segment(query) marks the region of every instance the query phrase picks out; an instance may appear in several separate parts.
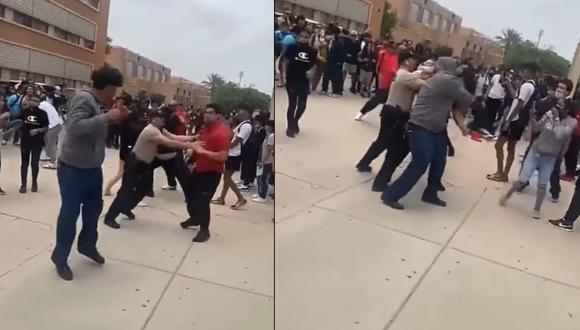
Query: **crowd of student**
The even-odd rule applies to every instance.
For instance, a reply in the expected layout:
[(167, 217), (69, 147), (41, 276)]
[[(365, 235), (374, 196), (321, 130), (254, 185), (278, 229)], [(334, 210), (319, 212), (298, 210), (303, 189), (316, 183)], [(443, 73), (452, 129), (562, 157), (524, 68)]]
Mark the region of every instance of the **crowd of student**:
[[(573, 83), (569, 79), (542, 74), (539, 64), (528, 62), (513, 70), (500, 66), (487, 68), (482, 65), (476, 66), (473, 59), (460, 60), (453, 56), (453, 49), (445, 46), (433, 47), (428, 40), (413, 47), (410, 42), (374, 41), (369, 33), (348, 32), (331, 24), (321, 32), (320, 27), (309, 26), (301, 16), (292, 19), (278, 19), (275, 35), (279, 87), (285, 85), (289, 99), (286, 136), (295, 137), (300, 131), (298, 123), (305, 111), (308, 95), (317, 89), (321, 73), (324, 81), (320, 93), (335, 97), (341, 97), (346, 76), (350, 76), (350, 91), (369, 98), (354, 119), (358, 121), (378, 106), (382, 104), (380, 129), (376, 139), (355, 167), (362, 172), (371, 172), (370, 163), (386, 150), (385, 158), (371, 189), (380, 193), (384, 204), (399, 210), (405, 209), (399, 201), (409, 192), (428, 169), (428, 184), (422, 196), (424, 202), (444, 207), (447, 203), (439, 198), (438, 193), (446, 190), (441, 181), (445, 170), (446, 158), (456, 153), (447, 134), (448, 121), (452, 118), (464, 135), (478, 141), (484, 138), (495, 141), (497, 168), (495, 173), (487, 175), (487, 179), (506, 183), (515, 158), (516, 144), (524, 137), (529, 143), (518, 178), (500, 201), (501, 206), (505, 205), (514, 192), (525, 189), (534, 173), (538, 172), (536, 201), (533, 208), (533, 217), (538, 220), (549, 182), (552, 202), (558, 202), (560, 191), (560, 180), (572, 181), (577, 177), (575, 193), (566, 215), (562, 219), (548, 220), (552, 225), (570, 231), (580, 212), (580, 179), (577, 168), (580, 145), (580, 103), (572, 98)], [(410, 152), (412, 160), (399, 178), (390, 182), (395, 170)], [(561, 161), (565, 161), (566, 173), (560, 177)], [(327, 93), (328, 81), (333, 81), (332, 93)]]
[[(105, 261), (96, 248), (98, 220), (103, 208), (103, 195), (112, 195), (115, 184), (121, 180), (121, 185), (104, 217), (104, 224), (116, 229), (121, 228), (116, 218), (122, 214), (129, 220), (135, 220), (133, 210), (147, 196), (154, 197), (154, 170), (162, 166), (168, 179), (162, 190), (177, 190), (177, 184), (181, 185), (189, 218), (180, 224), (183, 228), (200, 227), (193, 242), (206, 242), (210, 237), (210, 204), (225, 205), (227, 193), (231, 188), (238, 200), (230, 207), (234, 210), (241, 210), (247, 202), (242, 191), (252, 191), (256, 182), (257, 186), (253, 201), (264, 204), (275, 195), (268, 188), (274, 184), (274, 123), (267, 112), (257, 111), (244, 104), (238, 104), (231, 113), (212, 103), (201, 109), (187, 111), (177, 102), (158, 106), (140, 98), (135, 99), (125, 92), (115, 98), (118, 87), (122, 86), (123, 77), (117, 69), (105, 66), (92, 74), (93, 89), (76, 93), (68, 103), (66, 117), (59, 110), (64, 102), (54, 101), (62, 97), (56, 89), (53, 93), (40, 93), (33, 84), (21, 84), (18, 89), (0, 95), (0, 132), (6, 139), (19, 133), (21, 138), (13, 138), (14, 145), (19, 143), (22, 157), (20, 193), (27, 193), (28, 166), (32, 168), (32, 192), (38, 192), (39, 165), (41, 152), (45, 148), (48, 162), (45, 168), (56, 169), (61, 199), (61, 207), (57, 222), (57, 242), (51, 258), (63, 280), (72, 280), (73, 276), (67, 262), (76, 231), (76, 222), (82, 210), (83, 225), (78, 240), (78, 252), (101, 264)], [(119, 165), (116, 175), (103, 185), (102, 164), (105, 158), (107, 145), (119, 150)], [(223, 188), (217, 200), (213, 197), (223, 177)], [(234, 182), (233, 175), (240, 171), (240, 182)]]

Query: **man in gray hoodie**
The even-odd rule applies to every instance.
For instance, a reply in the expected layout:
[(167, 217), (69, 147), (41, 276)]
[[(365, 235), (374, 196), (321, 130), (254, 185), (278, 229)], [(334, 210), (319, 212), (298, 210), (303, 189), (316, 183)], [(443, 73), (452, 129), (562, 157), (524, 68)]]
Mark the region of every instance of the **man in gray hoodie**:
[(533, 218), (540, 219), (540, 210), (545, 197), (547, 184), (549, 180), (557, 158), (561, 156), (567, 147), (573, 131), (577, 124), (577, 120), (569, 115), (568, 108), (565, 104), (565, 100), (560, 100), (556, 106), (544, 114), (542, 118), (538, 121), (533, 123), (533, 131), (539, 133), (539, 135), (531, 147), (529, 152), (526, 157), (518, 180), (514, 183), (510, 189), (500, 200), (500, 205), (504, 206), (515, 191), (521, 189), (528, 181), (536, 169), (538, 170), (538, 182), (537, 195), (534, 209)]
[(109, 125), (122, 122), (128, 115), (128, 110), (125, 106), (113, 105), (113, 101), (118, 87), (123, 85), (123, 76), (117, 69), (105, 66), (93, 72), (91, 77), (93, 85), (93, 90), (80, 92), (72, 98), (68, 118), (61, 133), (57, 173), (61, 197), (61, 207), (57, 222), (56, 237), (56, 245), (51, 257), (56, 267), (58, 275), (63, 279), (69, 281), (73, 279), (73, 274), (67, 262), (76, 232), (76, 222), (82, 209), (82, 228), (78, 238), (78, 252), (101, 265), (106, 261), (98, 252), (96, 246), (98, 234), (97, 230), (98, 220), (103, 207), (102, 193), (103, 181), (102, 166), (105, 156), (105, 141)]
[(446, 128), (451, 112), (456, 123), (464, 135), (469, 135), (469, 130), (464, 123), (464, 117), (475, 98), (463, 87), (463, 81), (457, 76), (458, 70), (456, 61), (450, 57), (440, 57), (435, 64), (435, 74), (432, 78), (428, 79), (417, 95), (416, 101), (411, 112), (407, 132), (412, 158), (411, 162), (402, 174), (382, 195), (383, 203), (392, 208), (400, 210), (405, 208), (398, 201), (412, 189), (429, 167), (428, 185), (421, 198), (425, 202), (440, 206), (447, 206), (437, 195), (446, 164), (447, 150)]

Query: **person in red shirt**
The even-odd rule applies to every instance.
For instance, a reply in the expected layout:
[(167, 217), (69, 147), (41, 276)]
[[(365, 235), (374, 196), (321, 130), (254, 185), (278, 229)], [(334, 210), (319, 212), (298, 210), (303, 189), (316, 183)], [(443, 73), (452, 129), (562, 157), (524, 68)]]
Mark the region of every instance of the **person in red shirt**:
[(210, 221), (210, 202), (218, 187), (230, 147), (231, 135), (231, 131), (226, 123), (221, 119), (222, 111), (220, 106), (216, 104), (208, 104), (205, 109), (204, 114), (204, 124), (200, 132), (198, 140), (201, 142), (201, 146), (193, 150), (190, 160), (193, 165), (188, 181), (186, 194), (187, 210), (189, 215), (189, 219), (181, 223), (182, 228), (186, 228), (200, 226), (200, 229), (193, 241), (199, 243), (207, 241), (210, 237), (209, 227)]
[(398, 57), (397, 52), (392, 43), (388, 42), (385, 42), (381, 51), (379, 51), (377, 60), (378, 86), (374, 96), (368, 101), (365, 104), (355, 118), (356, 121), (360, 121), (366, 114), (376, 108), (380, 104), (384, 104), (388, 97), (390, 86), (398, 69)]

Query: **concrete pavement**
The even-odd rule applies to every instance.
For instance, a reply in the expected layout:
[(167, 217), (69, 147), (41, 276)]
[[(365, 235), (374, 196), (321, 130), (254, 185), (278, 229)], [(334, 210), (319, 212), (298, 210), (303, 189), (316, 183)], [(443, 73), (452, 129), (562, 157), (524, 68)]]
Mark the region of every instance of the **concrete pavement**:
[[(8, 194), (0, 197), (0, 329), (14, 330), (91, 329), (99, 330), (176, 329), (244, 329), (273, 330), (273, 246), (272, 203), (263, 205), (250, 202), (243, 211), (235, 212), (226, 207), (212, 206), (212, 239), (206, 244), (191, 243), (196, 231), (180, 229), (179, 222), (187, 218), (182, 192), (165, 192), (158, 188), (166, 183), (162, 168), (156, 172), (156, 198), (146, 200), (150, 207), (135, 210), (137, 218), (134, 222), (120, 221), (122, 228), (118, 231), (99, 224), (99, 249), (108, 261), (103, 267), (98, 266), (78, 254), (74, 246), (70, 261), (75, 277), (74, 282), (66, 282), (59, 279), (49, 258), (50, 252), (54, 245), (56, 220), (60, 204), (55, 171), (41, 169), (39, 180), (39, 193), (18, 194), (20, 157), (18, 147), (2, 146), (2, 170), (0, 176), (0, 185)], [(104, 169), (105, 178), (110, 178), (117, 167), (118, 152), (109, 149)], [(105, 210), (112, 201), (112, 197), (105, 197)], [(228, 203), (232, 204), (235, 198), (230, 191)]]
[[(376, 136), (378, 129), (378, 108), (360, 123), (353, 120), (364, 100), (347, 92), (342, 100), (311, 94), (298, 138), (290, 139), (284, 135), (287, 98), (284, 89), (276, 89), (277, 151), (276, 248), (275, 252), (276, 330), (328, 329), (401, 330), (435, 329), (452, 330), (524, 329), (529, 330), (564, 329), (580, 329), (580, 259), (576, 255), (580, 248), (580, 232), (567, 233), (553, 228), (545, 222), (545, 218), (562, 216), (571, 198), (574, 185), (562, 182), (564, 190), (559, 205), (546, 200), (543, 209), (544, 220), (531, 220), (535, 193), (534, 184), (522, 194), (513, 196), (506, 208), (499, 207), (498, 201), (509, 185), (486, 181), (485, 174), (494, 172), (495, 156), (492, 142), (477, 143), (461, 136), (454, 127), (449, 131), (456, 149), (456, 157), (448, 159), (444, 182), (448, 191), (440, 195), (449, 205), (442, 208), (421, 203), (420, 196), (426, 184), (424, 177), (412, 192), (402, 200), (407, 210), (397, 212), (383, 205), (378, 194), (370, 191), (373, 175), (357, 173), (354, 166)], [(511, 177), (516, 178), (519, 164), (516, 160)], [(382, 156), (373, 163), (375, 171), (381, 166)]]

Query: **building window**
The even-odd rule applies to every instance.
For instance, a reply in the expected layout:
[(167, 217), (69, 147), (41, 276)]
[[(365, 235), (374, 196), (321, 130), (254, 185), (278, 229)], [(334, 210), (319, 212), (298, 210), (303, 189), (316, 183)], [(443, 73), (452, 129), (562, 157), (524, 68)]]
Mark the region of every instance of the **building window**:
[(430, 25), (431, 16), (431, 12), (429, 10), (425, 9), (423, 12), (422, 19), (422, 23), (428, 26)]
[(33, 18), (25, 14), (15, 11), (14, 12), (13, 19), (16, 23), (32, 28), (32, 22)]
[(416, 22), (418, 19), (419, 7), (417, 4), (413, 3), (411, 3), (408, 20), (414, 22)]
[(6, 7), (4, 5), (0, 5), (0, 17), (4, 18), (5, 16), (5, 11)]
[(20, 71), (16, 70), (10, 70), (10, 80), (20, 80), (21, 76), (20, 75)]
[(91, 6), (95, 8), (96, 9), (100, 8), (99, 7), (99, 4), (100, 0), (87, 0), (86, 2)]
[(177, 88), (177, 93), (176, 94), (178, 95), (180, 91), (180, 88)]
[(45, 83), (45, 76), (40, 74), (33, 74), (32, 76), (32, 80), (36, 83)]
[(449, 32), (454, 33), (455, 31), (456, 26), (455, 23), (452, 23), (450, 27), (450, 28)]
[(66, 31), (63, 30), (57, 27), (54, 27), (54, 36), (57, 38), (64, 40), (66, 40)]
[(67, 33), (66, 40), (67, 41), (68, 41), (75, 44), (80, 44), (80, 37), (76, 35), (69, 33)]
[(126, 61), (125, 66), (125, 75), (128, 76), (132, 76), (133, 72), (133, 62), (129, 61)]
[(436, 30), (439, 28), (440, 20), (440, 15), (434, 15), (433, 17), (432, 24), (432, 28)]
[(448, 32), (449, 25), (449, 21), (446, 19), (444, 19), (443, 22), (442, 27), (442, 31)]
[(92, 50), (95, 50), (95, 42), (85, 39), (83, 39), (84, 43), (84, 47)]
[(467, 41), (466, 46), (465, 48), (469, 48), (470, 44), (470, 41)]
[(138, 68), (138, 77), (140, 78), (144, 78), (145, 74), (145, 69), (143, 65), (139, 65)]

